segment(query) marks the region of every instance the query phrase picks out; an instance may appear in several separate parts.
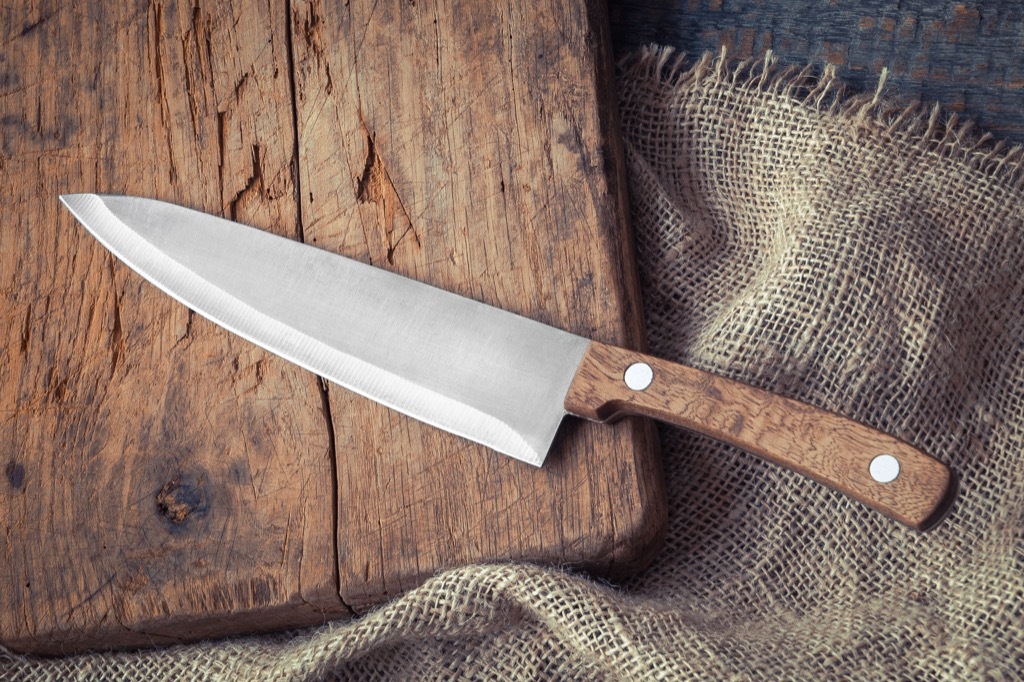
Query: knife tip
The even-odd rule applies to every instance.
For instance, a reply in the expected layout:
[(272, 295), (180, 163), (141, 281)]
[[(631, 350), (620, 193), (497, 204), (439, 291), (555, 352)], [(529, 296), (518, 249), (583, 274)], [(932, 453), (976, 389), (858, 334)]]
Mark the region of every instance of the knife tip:
[(62, 203), (70, 208), (72, 204), (78, 203), (84, 198), (93, 195), (85, 193), (70, 193), (66, 194), (60, 194), (58, 197)]
[(86, 225), (86, 221), (82, 219), (95, 205), (96, 200), (100, 198), (100, 195), (89, 193), (70, 193), (58, 195), (60, 201), (71, 214)]
[(60, 194), (58, 198), (65, 207), (73, 213), (76, 205), (80, 204), (81, 194)]

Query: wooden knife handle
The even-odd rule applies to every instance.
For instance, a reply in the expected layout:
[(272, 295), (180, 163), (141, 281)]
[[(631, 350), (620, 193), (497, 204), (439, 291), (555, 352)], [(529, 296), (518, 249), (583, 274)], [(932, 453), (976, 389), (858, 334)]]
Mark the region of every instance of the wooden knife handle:
[(627, 414), (647, 416), (712, 437), (800, 473), (840, 491), (910, 527), (924, 531), (939, 523), (955, 497), (956, 479), (948, 467), (905, 442), (853, 420), (743, 383), (618, 347), (592, 341), (564, 401), (567, 412), (594, 421), (608, 421)]

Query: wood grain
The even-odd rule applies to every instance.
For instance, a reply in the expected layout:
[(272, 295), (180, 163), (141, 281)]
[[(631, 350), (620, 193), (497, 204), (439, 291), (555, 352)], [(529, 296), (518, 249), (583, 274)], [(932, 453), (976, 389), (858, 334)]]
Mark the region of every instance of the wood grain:
[(306, 624), (346, 616), (400, 593), (445, 567), (477, 561), (523, 560), (575, 565), (613, 577), (642, 567), (657, 548), (665, 513), (652, 429), (635, 420), (614, 428), (567, 423), (546, 468), (537, 470), (406, 419), (318, 380), (190, 313), (114, 260), (58, 206), (64, 192), (125, 193), (163, 199), (299, 238), (609, 342), (639, 345), (642, 336), (625, 210), (621, 149), (616, 137), (604, 9), (573, 0), (538, 5), (473, 3), (454, 10), (431, 3), (179, 2), (69, 4), (44, 0), (0, 9), (0, 127), (0, 180), (8, 198), (0, 233), (0, 316), (9, 339), (0, 353), (0, 467), (0, 642), (12, 649), (51, 652), (142, 646)]
[[(588, 348), (564, 403), (569, 413), (604, 423), (631, 414), (651, 417), (694, 431), (744, 450), (828, 485), (917, 530), (929, 530), (943, 518), (955, 497), (956, 483), (947, 466), (903, 441), (845, 417), (754, 387), (700, 370), (594, 341)], [(878, 482), (870, 474), (872, 459), (885, 454), (897, 459), (900, 470), (894, 481)], [(641, 362), (654, 370), (650, 385), (632, 388), (623, 379), (628, 368)]]
[[(643, 343), (635, 278), (625, 212), (622, 157), (614, 114), (609, 38), (602, 5), (577, 1), (450, 4), (429, 2), (343, 5), (312, 0), (294, 2), (296, 82), (303, 222), (307, 241), (580, 334), (625, 344)], [(568, 563), (611, 577), (629, 574), (645, 563), (657, 546), (664, 512), (650, 426), (632, 421), (614, 429), (568, 423), (543, 469), (529, 467), (332, 387), (329, 391), (337, 459), (339, 572), (343, 600), (358, 610), (416, 585), (440, 569), (474, 561), (521, 560)]]
[(331, 445), (317, 380), (194, 315), (117, 262), (58, 204), (58, 193), (81, 191), (128, 193), (167, 199), (292, 235), (297, 231), (296, 173), (284, 5), (228, 3), (188, 4), (63, 3), (46, 2), (3, 13), (4, 77), (0, 92), (3, 132), (0, 181), (6, 196), (0, 255), (1, 316), (7, 336), (0, 362), (0, 435), (5, 476), (0, 483), (0, 642), (13, 649), (55, 653), (93, 647), (141, 646), (322, 621), (349, 613), (337, 595), (333, 534)]

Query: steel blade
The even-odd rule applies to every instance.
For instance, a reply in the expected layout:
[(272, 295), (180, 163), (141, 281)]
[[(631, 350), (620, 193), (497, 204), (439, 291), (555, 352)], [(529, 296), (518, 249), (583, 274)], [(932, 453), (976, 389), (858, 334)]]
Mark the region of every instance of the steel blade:
[(564, 414), (563, 400), (588, 344), (587, 339), (360, 262), (234, 222), (164, 202), (133, 197), (88, 194), (62, 195), (61, 199), (77, 219), (112, 253), (155, 285), (190, 308), (239, 335), (331, 381), (413, 417), (537, 466), (543, 462)]

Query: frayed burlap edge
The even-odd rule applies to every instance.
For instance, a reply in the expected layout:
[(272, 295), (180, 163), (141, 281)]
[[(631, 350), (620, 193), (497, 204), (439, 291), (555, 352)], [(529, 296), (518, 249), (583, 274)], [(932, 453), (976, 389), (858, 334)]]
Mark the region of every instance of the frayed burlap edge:
[(823, 67), (813, 64), (803, 66), (781, 65), (775, 53), (770, 49), (759, 57), (732, 61), (724, 47), (718, 52), (706, 52), (693, 64), (688, 63), (687, 55), (672, 47), (648, 45), (622, 57), (617, 64), (619, 79), (660, 78), (670, 90), (708, 77), (745, 91), (757, 90), (770, 94), (794, 99), (818, 113), (838, 116), (853, 123), (867, 135), (880, 135), (898, 139), (922, 151), (961, 161), (970, 168), (1014, 190), (1024, 189), (1024, 146), (997, 139), (990, 133), (978, 131), (974, 121), (961, 119), (957, 112), (947, 115), (940, 103), (926, 104), (919, 102), (902, 103), (890, 97), (886, 90), (889, 73), (888, 67), (882, 67), (874, 92), (851, 93), (838, 76), (836, 66), (829, 63)]

